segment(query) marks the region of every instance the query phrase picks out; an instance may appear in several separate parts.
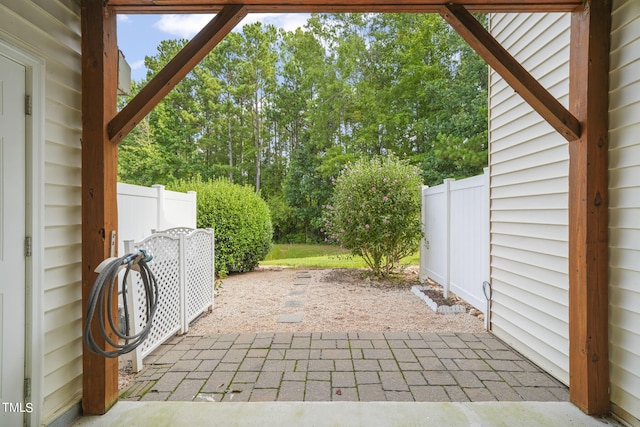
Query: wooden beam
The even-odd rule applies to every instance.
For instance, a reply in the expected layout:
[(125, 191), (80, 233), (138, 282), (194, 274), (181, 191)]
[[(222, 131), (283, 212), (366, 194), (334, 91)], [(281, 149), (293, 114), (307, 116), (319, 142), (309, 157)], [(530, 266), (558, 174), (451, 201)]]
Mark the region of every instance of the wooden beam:
[(452, 4), (442, 7), (441, 15), (494, 70), (501, 75), (520, 96), (554, 128), (569, 141), (577, 140), (581, 133), (580, 124), (575, 116), (552, 95), (507, 51), (500, 44), (463, 6)]
[(116, 115), (109, 125), (109, 136), (112, 142), (119, 143), (175, 86), (237, 25), (246, 15), (246, 9), (242, 6), (233, 5), (224, 7), (169, 63)]
[(572, 14), (571, 21), (570, 84), (570, 108), (581, 122), (583, 131), (581, 138), (569, 143), (570, 166), (569, 173), (569, 321), (570, 395), (572, 402), (588, 414), (599, 415), (609, 413), (608, 300), (608, 97), (611, 0), (587, 0), (584, 7)]
[(229, 4), (243, 4), (249, 13), (260, 13), (277, 12), (281, 13), (312, 12), (347, 12), (430, 13), (437, 13), (442, 6), (451, 3), (456, 3), (476, 12), (571, 12), (581, 5), (582, 0), (435, 0), (357, 0), (353, 1), (337, 0), (286, 0), (282, 1), (272, 0), (109, 0), (109, 5), (113, 7), (120, 13), (191, 13), (202, 12), (211, 13)]
[[(90, 292), (97, 275), (93, 271), (101, 261), (110, 256), (110, 233), (117, 230), (116, 182), (117, 170), (117, 147), (110, 142), (107, 132), (108, 121), (115, 115), (117, 103), (117, 78), (118, 52), (116, 36), (116, 13), (102, 6), (102, 1), (84, 0), (81, 7), (82, 55), (82, 291), (83, 323), (87, 321), (85, 315)], [(104, 414), (118, 399), (118, 360), (102, 358), (83, 347), (83, 392), (82, 405), (84, 414)], [(107, 348), (95, 323), (92, 329), (98, 345)], [(111, 309), (117, 313), (117, 302)], [(116, 288), (114, 301), (118, 301)]]

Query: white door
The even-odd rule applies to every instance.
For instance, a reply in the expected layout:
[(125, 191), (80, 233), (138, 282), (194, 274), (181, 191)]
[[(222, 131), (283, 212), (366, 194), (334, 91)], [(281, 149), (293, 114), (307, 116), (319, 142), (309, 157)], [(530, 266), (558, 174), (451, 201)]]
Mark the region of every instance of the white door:
[(0, 403), (0, 426), (22, 426), (26, 406), (24, 401), (25, 309), (25, 280), (26, 190), (25, 178), (26, 162), (26, 120), (25, 116), (26, 70), (24, 66), (0, 55)]

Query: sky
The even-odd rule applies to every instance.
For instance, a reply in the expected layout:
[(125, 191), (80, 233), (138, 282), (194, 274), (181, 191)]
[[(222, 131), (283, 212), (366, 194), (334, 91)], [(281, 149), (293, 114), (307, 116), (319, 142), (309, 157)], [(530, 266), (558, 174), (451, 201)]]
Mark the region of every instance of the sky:
[[(119, 14), (118, 19), (118, 44), (132, 70), (131, 80), (142, 80), (146, 75), (146, 69), (144, 65), (144, 56), (154, 56), (157, 52), (156, 48), (162, 40), (181, 38), (190, 39), (213, 18), (213, 15), (201, 14), (169, 15), (129, 15)], [(310, 15), (306, 14), (248, 14), (234, 31), (238, 31), (243, 25), (250, 24), (258, 21), (291, 31), (305, 24)]]

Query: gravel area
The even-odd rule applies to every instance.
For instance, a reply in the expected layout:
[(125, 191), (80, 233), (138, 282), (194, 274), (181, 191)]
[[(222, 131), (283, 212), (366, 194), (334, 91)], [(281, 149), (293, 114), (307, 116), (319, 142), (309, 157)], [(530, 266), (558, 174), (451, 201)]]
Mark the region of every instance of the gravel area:
[[(421, 299), (411, 292), (411, 286), (419, 284), (417, 268), (409, 268), (397, 277), (381, 281), (368, 279), (364, 270), (348, 269), (322, 269), (300, 270), (283, 268), (261, 267), (252, 272), (226, 277), (215, 298), (214, 309), (191, 324), (188, 335), (197, 336), (220, 333), (297, 332), (468, 332), (472, 333), (485, 331), (482, 316), (476, 317), (467, 313), (455, 314), (436, 314)], [(128, 358), (120, 357), (119, 390), (125, 389), (135, 376)], [(302, 321), (295, 323), (282, 323), (277, 321), (286, 315), (302, 315)], [(457, 298), (452, 298), (457, 305), (465, 302)]]
[[(213, 311), (196, 320), (189, 329), (189, 335), (205, 335), (213, 333), (272, 332), (338, 332), (361, 331), (428, 332), (432, 331), (475, 332), (485, 331), (482, 316), (478, 317), (467, 314), (436, 314), (419, 298), (411, 292), (411, 286), (418, 284), (418, 271), (410, 268), (397, 278), (381, 281), (367, 278), (365, 270), (343, 269), (311, 269), (304, 272), (294, 269), (262, 267), (252, 272), (226, 277), (216, 296)], [(295, 323), (282, 323), (277, 321), (284, 315), (302, 315), (302, 321)]]

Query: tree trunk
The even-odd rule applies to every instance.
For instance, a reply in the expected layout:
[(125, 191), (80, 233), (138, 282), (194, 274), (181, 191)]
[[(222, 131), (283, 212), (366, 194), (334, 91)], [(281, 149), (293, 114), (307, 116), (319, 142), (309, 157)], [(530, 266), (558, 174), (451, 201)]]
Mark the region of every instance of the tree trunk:
[(260, 192), (261, 176), (261, 170), (262, 154), (260, 149), (259, 148), (257, 152), (256, 163), (256, 192)]
[(230, 182), (233, 182), (233, 148), (232, 139), (231, 122), (231, 118), (229, 115), (227, 118), (228, 144), (228, 154), (230, 170), (229, 171), (229, 176)]
[(256, 192), (260, 192), (261, 180), (262, 146), (261, 134), (260, 129), (260, 101), (258, 93), (256, 93), (254, 99), (254, 111), (255, 117), (253, 126), (254, 130), (254, 143), (256, 147), (256, 182), (255, 186), (256, 188)]
[(256, 115), (254, 130), (255, 134), (254, 137), (254, 141), (256, 148), (256, 181), (255, 185), (256, 189), (256, 193), (260, 191), (261, 181), (261, 174), (262, 152), (262, 146), (260, 137), (259, 132), (259, 119)]

